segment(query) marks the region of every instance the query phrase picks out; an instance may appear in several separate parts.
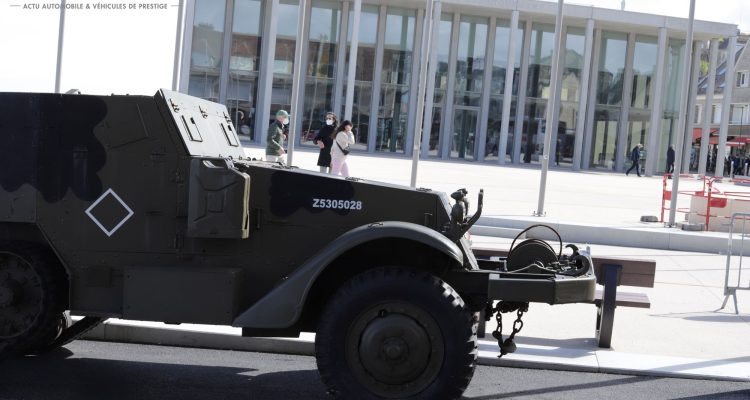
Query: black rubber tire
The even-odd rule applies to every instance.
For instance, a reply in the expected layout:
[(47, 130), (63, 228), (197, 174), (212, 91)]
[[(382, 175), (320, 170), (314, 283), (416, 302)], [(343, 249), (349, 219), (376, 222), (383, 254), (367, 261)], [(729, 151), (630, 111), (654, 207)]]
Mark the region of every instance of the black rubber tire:
[[(318, 324), (316, 335), (316, 356), (319, 373), (330, 394), (336, 398), (365, 400), (369, 399), (400, 398), (433, 400), (459, 398), (470, 382), (474, 372), (477, 356), (477, 336), (478, 314), (469, 311), (460, 296), (451, 286), (429, 273), (406, 268), (386, 267), (367, 271), (354, 277), (340, 287), (327, 304)], [(376, 321), (396, 315), (400, 318), (407, 317), (413, 309), (413, 321), (426, 331), (435, 334), (438, 330), (442, 340), (432, 340), (436, 335), (430, 335), (431, 352), (426, 370), (432, 371), (425, 377), (425, 372), (416, 379), (403, 384), (388, 384), (380, 382), (365, 366), (361, 356), (352, 355), (352, 347), (362, 352), (365, 333)], [(398, 310), (403, 314), (391, 313), (391, 308), (385, 318), (385, 309), (391, 304), (406, 305)], [(372, 315), (373, 311), (379, 314), (359, 331), (360, 322), (367, 315)], [(407, 359), (419, 351), (407, 346)], [(408, 365), (418, 364), (409, 359)], [(440, 342), (442, 346), (431, 346)], [(372, 390), (371, 385), (378, 386)]]
[[(15, 355), (30, 354), (54, 341), (61, 332), (61, 326), (66, 303), (67, 289), (67, 277), (62, 266), (52, 252), (47, 248), (31, 243), (12, 241), (0, 241), (0, 252), (13, 256), (30, 265), (36, 276), (41, 287), (41, 298), (34, 321), (20, 334), (11, 338), (0, 339), (0, 359)], [(4, 279), (1, 274), (0, 279)]]

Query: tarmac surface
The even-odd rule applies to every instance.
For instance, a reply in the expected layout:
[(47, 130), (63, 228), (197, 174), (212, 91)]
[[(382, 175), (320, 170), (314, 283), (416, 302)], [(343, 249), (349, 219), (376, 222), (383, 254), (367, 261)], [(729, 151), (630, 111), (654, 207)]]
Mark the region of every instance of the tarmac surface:
[[(78, 341), (48, 355), (7, 360), (0, 364), (0, 400), (76, 400), (121, 399), (157, 400), (227, 399), (301, 400), (330, 399), (321, 383), (313, 357), (142, 345)], [(472, 400), (511, 399), (633, 400), (690, 399), (750, 399), (750, 383), (634, 376), (479, 366), (463, 399)]]

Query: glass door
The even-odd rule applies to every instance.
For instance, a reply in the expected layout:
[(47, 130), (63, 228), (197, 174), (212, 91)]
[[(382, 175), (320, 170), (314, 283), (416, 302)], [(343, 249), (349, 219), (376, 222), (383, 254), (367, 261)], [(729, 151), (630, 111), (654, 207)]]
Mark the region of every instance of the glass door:
[(453, 120), (450, 158), (454, 158), (470, 160), (474, 159), (476, 141), (479, 116), (479, 108), (475, 107), (455, 106)]

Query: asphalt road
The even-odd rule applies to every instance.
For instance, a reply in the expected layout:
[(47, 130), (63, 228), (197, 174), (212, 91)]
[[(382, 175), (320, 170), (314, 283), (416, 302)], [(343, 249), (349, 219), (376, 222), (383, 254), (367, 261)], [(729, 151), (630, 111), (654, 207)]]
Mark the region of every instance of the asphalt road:
[[(73, 399), (77, 400), (98, 399), (179, 400), (202, 399), (273, 399), (296, 400), (329, 399), (319, 379), (313, 357), (111, 343), (79, 341), (49, 355), (7, 360), (0, 364), (0, 400)], [(750, 383), (639, 377), (617, 375), (503, 368), (479, 366), (464, 399), (477, 400), (506, 399), (546, 399), (605, 400), (670, 399), (750, 399)]]

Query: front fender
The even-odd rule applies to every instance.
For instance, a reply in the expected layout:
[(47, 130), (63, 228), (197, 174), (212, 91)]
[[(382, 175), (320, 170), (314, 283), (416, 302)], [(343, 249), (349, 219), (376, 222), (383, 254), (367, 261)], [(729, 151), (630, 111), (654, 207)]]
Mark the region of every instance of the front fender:
[(419, 242), (440, 251), (462, 265), (464, 261), (463, 254), (458, 246), (440, 233), (421, 225), (403, 222), (390, 221), (370, 224), (353, 229), (343, 234), (326, 247), (309, 259), (260, 300), (243, 312), (232, 322), (235, 327), (278, 329), (290, 327), (297, 322), (305, 304), (308, 293), (318, 277), (331, 262), (350, 249), (370, 241), (387, 238), (397, 238)]

